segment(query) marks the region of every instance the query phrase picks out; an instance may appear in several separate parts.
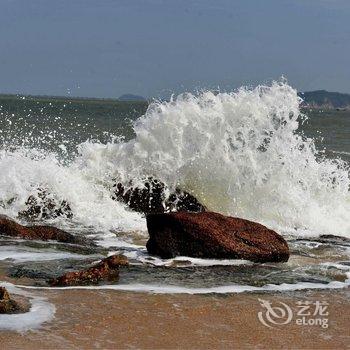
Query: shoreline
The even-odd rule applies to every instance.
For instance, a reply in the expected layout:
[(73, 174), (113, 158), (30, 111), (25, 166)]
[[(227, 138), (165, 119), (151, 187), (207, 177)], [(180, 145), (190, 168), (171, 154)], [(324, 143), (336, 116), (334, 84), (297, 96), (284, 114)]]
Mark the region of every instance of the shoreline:
[[(253, 347), (264, 348), (285, 348), (292, 344), (294, 348), (346, 348), (349, 344), (349, 336), (344, 335), (348, 333), (350, 306), (350, 292), (348, 288), (343, 290), (330, 291), (322, 290), (276, 293), (245, 293), (222, 295), (154, 294), (104, 290), (36, 290), (35, 295), (45, 298), (56, 307), (56, 312), (53, 320), (44, 324), (38, 329), (20, 333), (12, 331), (0, 331), (0, 342), (4, 349), (30, 349), (67, 348), (71, 349), (112, 348), (163, 348), (167, 349), (180, 348), (196, 349), (201, 348), (249, 348)], [(324, 301), (329, 304), (329, 326), (326, 330), (320, 325), (296, 325), (294, 318), (290, 323), (269, 328), (258, 321), (258, 313), (264, 311), (258, 299), (271, 301), (276, 307), (282, 301), (294, 311), (294, 317), (297, 310), (297, 302), (311, 302)]]

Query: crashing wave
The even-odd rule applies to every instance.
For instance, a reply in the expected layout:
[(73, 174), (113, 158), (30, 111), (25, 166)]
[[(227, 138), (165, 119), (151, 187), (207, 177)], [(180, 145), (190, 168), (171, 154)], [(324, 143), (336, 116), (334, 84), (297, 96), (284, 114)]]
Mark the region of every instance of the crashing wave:
[[(350, 184), (349, 165), (342, 161), (327, 159), (317, 152), (313, 140), (306, 138), (298, 132), (299, 125), (306, 118), (301, 113), (299, 107), (301, 101), (296, 91), (285, 82), (281, 81), (252, 89), (242, 88), (234, 92), (215, 94), (209, 91), (196, 95), (183, 94), (166, 102), (152, 102), (145, 115), (137, 120), (134, 125), (135, 138), (127, 142), (120, 141), (103, 144), (89, 141), (79, 145), (77, 157), (68, 164), (62, 164), (54, 154), (19, 148), (0, 151), (0, 201), (6, 203), (13, 197), (12, 203), (2, 206), (1, 211), (8, 215), (15, 216), (25, 208), (25, 204), (33, 189), (44, 188), (53, 193), (56, 200), (68, 202), (75, 224), (106, 230), (116, 229), (126, 231), (144, 228), (144, 220), (141, 215), (131, 211), (123, 204), (112, 199), (111, 192), (117, 181), (127, 187), (131, 179), (133, 185), (142, 187), (145, 178), (153, 177), (165, 184), (170, 191), (177, 189), (190, 193), (209, 209), (259, 222), (284, 232), (295, 232), (301, 235), (335, 234), (350, 237), (350, 224), (348, 218), (350, 207), (349, 188)], [(65, 221), (73, 219), (61, 215), (57, 220)]]

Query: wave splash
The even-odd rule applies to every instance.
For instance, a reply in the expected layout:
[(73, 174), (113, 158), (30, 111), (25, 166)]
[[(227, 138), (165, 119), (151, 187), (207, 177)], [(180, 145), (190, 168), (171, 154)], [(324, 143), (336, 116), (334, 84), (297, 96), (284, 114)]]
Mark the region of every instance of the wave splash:
[(305, 118), (299, 110), (300, 101), (296, 91), (285, 82), (281, 81), (252, 89), (242, 88), (232, 93), (221, 93), (203, 92), (197, 95), (183, 94), (166, 102), (152, 102), (145, 115), (134, 123), (135, 138), (127, 142), (117, 141), (104, 144), (88, 141), (78, 146), (78, 156), (68, 164), (63, 165), (54, 154), (44, 154), (35, 149), (0, 150), (0, 193), (1, 211), (15, 217), (23, 207), (26, 199), (38, 187), (45, 188), (59, 199), (67, 201), (72, 209), (74, 222), (87, 226), (104, 230), (116, 229), (125, 231), (145, 228), (143, 218), (111, 199), (110, 191), (115, 182), (139, 185), (149, 176), (156, 178), (168, 185), (169, 189), (179, 188), (192, 194), (210, 209), (225, 214), (247, 218), (265, 224), (282, 232), (305, 235), (334, 234), (350, 237), (350, 224), (348, 218), (350, 210), (350, 186), (349, 165), (342, 161), (326, 159), (316, 150), (313, 139), (307, 139), (297, 131), (300, 124)]

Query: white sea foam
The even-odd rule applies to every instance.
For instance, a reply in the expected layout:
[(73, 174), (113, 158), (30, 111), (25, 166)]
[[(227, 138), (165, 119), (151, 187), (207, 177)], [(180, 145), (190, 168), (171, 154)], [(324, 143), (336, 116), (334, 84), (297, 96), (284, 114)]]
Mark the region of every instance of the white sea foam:
[[(110, 191), (104, 184), (103, 178), (91, 178), (84, 168), (80, 167), (78, 161), (68, 166), (62, 165), (53, 154), (42, 154), (36, 150), (18, 149), (14, 151), (0, 150), (0, 166), (2, 170), (0, 174), (0, 199), (4, 204), (10, 200), (12, 204), (0, 207), (1, 212), (12, 217), (16, 217), (18, 213), (26, 208), (25, 203), (30, 195), (36, 194), (38, 188), (45, 188), (53, 198), (59, 201), (65, 200), (70, 204), (74, 217), (74, 223), (90, 230), (145, 230), (144, 221), (139, 214), (126, 210), (124, 205), (111, 199)], [(65, 225), (64, 220), (60, 220), (58, 224)]]
[(322, 159), (317, 156), (313, 140), (303, 138), (296, 132), (300, 123), (299, 99), (296, 91), (284, 82), (276, 82), (268, 86), (259, 86), (254, 89), (243, 89), (230, 93), (220, 93), (204, 92), (198, 95), (184, 94), (167, 102), (153, 102), (144, 116), (133, 125), (136, 137), (130, 141), (103, 144), (94, 142), (85, 142), (79, 146), (79, 155), (70, 164), (62, 165), (54, 155), (21, 148), (0, 151), (0, 200), (4, 203), (0, 210), (14, 218), (23, 207), (26, 200), (38, 187), (45, 188), (57, 198), (67, 200), (72, 208), (74, 224), (100, 231), (133, 231), (146, 229), (143, 217), (109, 198), (111, 186), (115, 181), (141, 183), (145, 177), (152, 176), (166, 183), (170, 188), (179, 187), (191, 193), (210, 209), (226, 214), (242, 217), (263, 223), (282, 232), (295, 232), (301, 236), (325, 234), (334, 234), (350, 237), (350, 223), (348, 219), (350, 210), (349, 179), (348, 165), (342, 161)]
[(5, 282), (1, 282), (0, 285), (6, 288), (8, 292), (14, 295), (18, 295), (23, 296), (30, 299), (30, 309), (28, 312), (19, 314), (10, 314), (8, 315), (4, 314), (0, 315), (0, 330), (8, 330), (24, 332), (25, 331), (38, 328), (44, 323), (49, 321), (53, 319), (56, 310), (54, 305), (46, 301), (46, 298), (38, 297), (31, 293), (25, 290), (18, 288), (12, 284)]
[(140, 247), (136, 250), (123, 252), (123, 254), (131, 260), (139, 261), (138, 262), (155, 266), (173, 266), (177, 264), (183, 266), (229, 266), (250, 265), (254, 264), (253, 262), (241, 259), (207, 259), (195, 258), (183, 256), (179, 256), (172, 259), (162, 259), (158, 257), (153, 256), (149, 256), (146, 249)]
[[(10, 260), (16, 262), (39, 261), (47, 261), (59, 259), (86, 259), (88, 255), (77, 254), (66, 252), (61, 252), (53, 250), (43, 249), (36, 249), (28, 247), (10, 246), (4, 245), (6, 246), (0, 246), (0, 261), (5, 260)], [(90, 258), (94, 256), (98, 257), (98, 255), (89, 255)]]
[[(327, 283), (320, 283), (302, 282), (291, 284), (284, 283), (282, 284), (269, 284), (259, 287), (236, 284), (211, 287), (201, 287), (197, 288), (193, 287), (170, 285), (135, 284), (121, 284), (111, 285), (89, 286), (59, 287), (51, 288), (49, 289), (63, 290), (71, 289), (80, 290), (90, 289), (91, 290), (111, 290), (137, 292), (145, 292), (159, 294), (225, 294), (232, 293), (255, 292), (265, 292), (288, 291), (308, 290), (313, 289), (337, 289), (348, 288), (350, 284), (350, 280), (348, 279), (344, 282), (334, 281)], [(28, 289), (48, 289), (47, 287), (39, 287), (17, 286)]]

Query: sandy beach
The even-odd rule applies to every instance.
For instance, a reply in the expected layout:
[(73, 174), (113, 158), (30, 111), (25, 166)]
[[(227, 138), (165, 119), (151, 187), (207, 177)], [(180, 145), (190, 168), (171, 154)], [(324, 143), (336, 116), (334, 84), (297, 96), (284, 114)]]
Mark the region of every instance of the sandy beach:
[[(246, 348), (269, 349), (295, 348), (306, 349), (342, 349), (350, 347), (350, 338), (347, 334), (350, 324), (349, 318), (350, 308), (350, 290), (332, 291), (305, 291), (301, 292), (268, 294), (198, 295), (163, 295), (97, 290), (51, 290), (43, 292), (38, 290), (35, 294), (44, 296), (56, 306), (55, 318), (37, 330), (21, 333), (5, 331), (0, 333), (1, 349), (113, 349), (118, 348), (163, 349)], [(297, 325), (294, 319), (288, 324), (268, 328), (259, 321), (258, 312), (263, 311), (258, 298), (270, 301), (277, 305), (281, 300), (296, 312), (296, 302), (301, 301), (306, 302), (325, 301), (329, 304), (328, 311), (329, 328), (325, 329), (320, 326)]]

